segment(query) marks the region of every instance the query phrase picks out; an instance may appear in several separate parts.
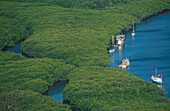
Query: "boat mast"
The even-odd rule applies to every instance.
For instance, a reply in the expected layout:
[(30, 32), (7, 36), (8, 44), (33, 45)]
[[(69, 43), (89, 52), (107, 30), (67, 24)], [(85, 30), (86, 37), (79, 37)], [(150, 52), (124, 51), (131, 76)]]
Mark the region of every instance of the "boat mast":
[(157, 68), (155, 68), (155, 77), (157, 73)]
[(133, 23), (133, 34), (134, 32), (134, 21)]
[(161, 80), (162, 78), (162, 72), (161, 74)]
[[(164, 87), (161, 82), (161, 88), (164, 89)], [(161, 74), (161, 81), (162, 79), (162, 72)]]

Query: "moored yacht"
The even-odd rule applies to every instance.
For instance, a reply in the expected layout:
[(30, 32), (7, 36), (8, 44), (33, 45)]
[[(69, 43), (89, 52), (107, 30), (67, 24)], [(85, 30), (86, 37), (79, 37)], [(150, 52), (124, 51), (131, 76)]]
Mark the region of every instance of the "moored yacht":
[(126, 59), (124, 59), (123, 58), (122, 63), (123, 64), (119, 65), (119, 67), (126, 68), (130, 65), (129, 58), (128, 60), (126, 56)]
[(161, 84), (163, 83), (162, 77), (162, 73), (160, 78), (160, 75), (157, 75), (157, 68), (155, 71), (155, 75), (152, 75), (151, 77), (152, 81), (156, 83)]
[(125, 35), (117, 35), (116, 37), (117, 45), (124, 45)]

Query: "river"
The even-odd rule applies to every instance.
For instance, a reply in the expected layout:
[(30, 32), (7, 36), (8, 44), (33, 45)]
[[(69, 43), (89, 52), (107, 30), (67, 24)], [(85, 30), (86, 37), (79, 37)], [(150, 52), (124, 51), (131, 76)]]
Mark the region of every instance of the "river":
[[(124, 47), (119, 47), (115, 48), (115, 52), (110, 55), (111, 59), (111, 63), (110, 67), (119, 67), (117, 66), (121, 64), (122, 59), (124, 59), (128, 57), (130, 61), (130, 66), (127, 70), (128, 72), (133, 74), (147, 81), (151, 81), (151, 75), (155, 73), (155, 68), (159, 69), (158, 70), (158, 73), (162, 73), (164, 82), (163, 87), (167, 92), (170, 92), (170, 40), (170, 12), (165, 12), (167, 13), (160, 14), (157, 16), (152, 17), (146, 20), (140, 24), (136, 24), (135, 28), (135, 32), (136, 34), (134, 38), (131, 37), (131, 31), (126, 34), (125, 45)], [(68, 82), (69, 81), (60, 81), (62, 82), (57, 82), (54, 86), (50, 87), (46, 93), (48, 95), (56, 100), (61, 100), (59, 101), (63, 102), (62, 92)], [(21, 43), (18, 43), (15, 47), (6, 49), (3, 51), (9, 51), (17, 53), (22, 54), (21, 47)], [(168, 94), (164, 96), (170, 98), (170, 94)]]
[[(136, 24), (135, 29), (135, 33), (136, 33), (135, 37), (131, 37), (131, 31), (126, 34), (125, 44), (124, 47), (117, 47), (115, 48), (115, 52), (110, 55), (111, 59), (111, 63), (110, 67), (119, 67), (117, 66), (121, 64), (122, 59), (124, 59), (127, 57), (130, 61), (130, 67), (125, 70), (129, 71), (127, 72), (132, 74), (141, 78), (146, 81), (151, 81), (151, 75), (155, 75), (155, 68), (157, 68), (157, 73), (161, 74), (162, 73), (164, 83), (162, 87), (163, 88), (168, 92), (170, 92), (170, 12), (166, 12), (150, 18), (146, 20), (140, 24)], [(170, 98), (170, 94), (168, 94), (164, 96)]]

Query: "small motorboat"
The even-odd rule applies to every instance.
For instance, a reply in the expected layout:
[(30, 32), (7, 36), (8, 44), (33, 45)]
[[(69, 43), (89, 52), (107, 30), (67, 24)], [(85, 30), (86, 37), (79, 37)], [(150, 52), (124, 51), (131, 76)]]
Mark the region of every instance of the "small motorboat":
[(162, 73), (160, 78), (160, 75), (157, 75), (157, 68), (155, 71), (155, 75), (152, 75), (151, 78), (154, 83), (162, 84), (163, 82), (162, 77)]
[(115, 50), (116, 49), (111, 49), (109, 50), (110, 54), (114, 52)]
[(122, 63), (123, 64), (119, 65), (119, 67), (126, 68), (130, 65), (129, 58), (128, 60), (126, 56), (126, 59), (124, 59), (123, 58)]

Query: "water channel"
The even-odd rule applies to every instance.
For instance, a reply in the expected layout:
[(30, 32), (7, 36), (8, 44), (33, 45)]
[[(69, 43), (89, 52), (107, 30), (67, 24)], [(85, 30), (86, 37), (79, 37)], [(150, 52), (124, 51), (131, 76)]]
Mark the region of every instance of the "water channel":
[(161, 74), (162, 72), (163, 80), (164, 84), (163, 84), (162, 88), (164, 88), (169, 94), (165, 95), (165, 96), (170, 98), (170, 18), (170, 12), (165, 12), (167, 13), (160, 14), (157, 16), (152, 17), (146, 20), (140, 24), (135, 25), (135, 33), (136, 33), (135, 37), (131, 37), (131, 31), (126, 34), (125, 45), (122, 47), (117, 47), (115, 48), (115, 52), (110, 55), (111, 59), (111, 63), (110, 67), (119, 67), (117, 66), (121, 64), (121, 61), (127, 57), (130, 61), (130, 67), (125, 70), (129, 71), (127, 72), (144, 79), (142, 80), (151, 81), (151, 75), (155, 75), (155, 68), (157, 68), (157, 73)]
[(63, 102), (63, 96), (62, 98), (63, 94), (62, 93), (65, 87), (68, 83), (68, 81), (66, 80), (62, 81), (60, 81), (56, 82), (53, 86), (49, 87), (48, 92), (47, 90), (46, 95), (51, 96), (49, 97), (53, 98), (58, 101), (61, 100), (59, 101)]
[(18, 54), (22, 54), (21, 47), (21, 42), (17, 43), (14, 47), (5, 48), (4, 51), (8, 51), (13, 52)]
[[(111, 63), (110, 67), (119, 67), (117, 66), (121, 64), (122, 59), (125, 59), (127, 56), (130, 61), (130, 66), (127, 70), (128, 72), (133, 74), (147, 81), (151, 81), (151, 75), (155, 73), (155, 68), (159, 69), (158, 70), (158, 73), (162, 73), (163, 77), (164, 84), (163, 85), (164, 89), (168, 92), (170, 92), (170, 12), (165, 12), (167, 13), (160, 14), (157, 16), (152, 17), (146, 20), (140, 24), (135, 25), (135, 32), (136, 34), (134, 38), (131, 37), (131, 32), (126, 33), (125, 46), (123, 47), (117, 47), (115, 48), (115, 52), (110, 55), (111, 59)], [(48, 91), (45, 93), (56, 100), (60, 100), (61, 102), (63, 101), (62, 92), (68, 82), (69, 81), (60, 81), (62, 82), (57, 82), (54, 86), (50, 87)], [(20, 54), (22, 54), (21, 47), (21, 43), (18, 43), (15, 47), (6, 49), (3, 51), (9, 51), (14, 52)], [(165, 96), (170, 98), (170, 93), (166, 95)]]

